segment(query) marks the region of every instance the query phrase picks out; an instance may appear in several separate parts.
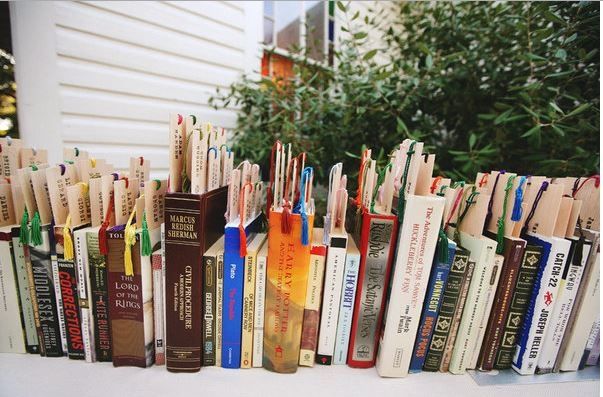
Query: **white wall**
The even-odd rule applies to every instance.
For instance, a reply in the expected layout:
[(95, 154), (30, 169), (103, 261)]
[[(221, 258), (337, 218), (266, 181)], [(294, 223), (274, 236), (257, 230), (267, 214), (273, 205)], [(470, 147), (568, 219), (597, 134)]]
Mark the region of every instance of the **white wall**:
[(197, 115), (203, 119), (228, 128), (234, 127), (236, 118), (235, 110), (215, 111), (207, 105), (208, 98), (218, 88), (225, 88), (243, 73), (260, 70), (262, 2), (217, 2), (92, 2), (88, 3), (56, 2), (18, 2), (10, 4), (12, 29), (16, 66), (18, 113), (21, 135), (28, 145), (49, 148), (52, 163), (60, 161), (63, 146), (87, 150), (97, 157), (106, 159), (120, 169), (127, 168), (130, 156), (143, 156), (151, 160), (153, 171), (167, 173), (167, 151), (168, 113), (175, 112)]

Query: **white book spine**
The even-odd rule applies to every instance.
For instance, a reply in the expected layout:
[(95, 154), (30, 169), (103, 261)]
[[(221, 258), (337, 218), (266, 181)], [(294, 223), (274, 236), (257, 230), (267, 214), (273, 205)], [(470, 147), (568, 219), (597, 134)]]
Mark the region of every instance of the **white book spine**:
[(343, 293), (341, 298), (341, 302), (339, 310), (339, 318), (337, 327), (335, 348), (333, 358), (333, 364), (340, 365), (346, 363), (350, 336), (353, 312), (357, 287), (358, 275), (360, 263), (360, 254), (347, 253), (343, 283)]
[(252, 367), (262, 367), (264, 330), (264, 310), (265, 300), (266, 278), (266, 271), (267, 257), (258, 253), (256, 260), (255, 300), (254, 315), (253, 340)]
[(496, 255), (494, 259), (494, 263), (486, 289), (485, 298), (486, 303), (483, 311), (480, 315), (480, 319), (479, 326), (475, 340), (472, 347), (472, 358), (467, 368), (474, 369), (476, 367), (486, 330), (488, 323), (498, 284), (500, 277), (504, 259), (503, 255)]
[(487, 291), (489, 287), (489, 283), (495, 263), (496, 241), (483, 237), (474, 237), (461, 233), (461, 245), (470, 250), (470, 259), (475, 261), (475, 266), (473, 276), (468, 291), (465, 305), (455, 340), (449, 367), (449, 371), (454, 374), (463, 374), (469, 366), (473, 357), (473, 352), (476, 342), (478, 336), (481, 317), (484, 313), (487, 301)]
[(164, 310), (163, 291), (164, 287), (162, 261), (161, 260), (158, 264), (154, 257), (152, 257), (153, 279), (153, 297), (154, 319), (155, 345), (155, 365), (165, 365), (165, 351), (164, 328)]
[[(57, 310), (62, 347), (62, 351), (67, 355), (68, 350), (66, 334), (67, 335), (63, 304), (59, 277), (58, 258), (56, 254), (50, 255), (51, 261), (53, 284), (57, 307)], [(50, 252), (49, 237), (49, 233), (53, 233), (55, 231), (48, 231), (48, 228), (42, 227), (42, 250)]]
[(317, 358), (321, 364), (330, 365), (334, 353), (339, 310), (343, 281), (347, 241), (347, 236), (331, 237), (327, 252), (325, 271), (325, 281), (323, 297), (323, 309), (321, 315), (318, 344), (317, 349)]
[(407, 375), (413, 350), (434, 254), (445, 201), (443, 197), (419, 196), (410, 195), (407, 199), (403, 222), (399, 232), (398, 244), (393, 275), (391, 281), (391, 287), (390, 298), (385, 310), (383, 331), (380, 341), (376, 364), (379, 375), (385, 377), (403, 377)]
[(73, 233), (74, 241), (76, 268), (77, 286), (80, 310), (82, 339), (84, 346), (85, 362), (93, 362), (95, 349), (94, 344), (94, 338), (90, 331), (93, 329), (91, 310), (89, 302), (89, 285), (87, 272), (88, 266), (88, 256), (85, 230), (78, 230)]
[(580, 363), (593, 321), (599, 315), (600, 295), (600, 255), (598, 252), (590, 270), (592, 274), (589, 278), (588, 283), (582, 287), (586, 289), (584, 298), (580, 307), (575, 307), (578, 312), (574, 321), (574, 325), (568, 341), (567, 349), (561, 360), (560, 367), (560, 371), (576, 371)]
[(17, 289), (15, 282), (16, 278), (14, 273), (10, 250), (9, 241), (1, 241), (0, 244), (0, 352), (7, 353), (25, 353), (25, 336), (21, 321)]
[(30, 289), (29, 279), (25, 259), (25, 255), (22, 243), (19, 241), (19, 237), (13, 235), (12, 239), (13, 253), (13, 258), (15, 262), (14, 268), (16, 272), (16, 277), (18, 280), (18, 289), (20, 298), (22, 314), (25, 327), (25, 335), (28, 346), (35, 346), (39, 345), (37, 330), (35, 322), (35, 316), (32, 295), (35, 297), (35, 293)]
[(554, 237), (546, 238), (538, 236), (551, 243), (551, 248), (547, 262), (540, 281), (540, 288), (534, 304), (532, 322), (530, 326), (528, 337), (522, 345), (517, 347), (513, 361), (512, 368), (521, 375), (531, 375), (535, 373), (544, 340), (550, 321), (551, 314), (557, 301), (560, 282), (563, 268), (568, 255), (571, 244), (569, 240)]
[(559, 351), (562, 339), (566, 329), (569, 317), (571, 313), (580, 284), (590, 249), (590, 245), (584, 244), (582, 248), (582, 259), (579, 264), (573, 264), (571, 255), (567, 260), (566, 268), (562, 277), (560, 284), (557, 301), (551, 316), (549, 328), (544, 340), (541, 354), (538, 363), (538, 372), (551, 372), (554, 366), (557, 355)]
[[(160, 230), (160, 238), (161, 260), (161, 281), (162, 287), (161, 291), (162, 301), (162, 310), (163, 310), (161, 314), (163, 319), (162, 328), (162, 334), (164, 337), (164, 346), (165, 342), (166, 328), (165, 320), (166, 312), (165, 314), (166, 306), (165, 304), (166, 300), (165, 275), (166, 271), (166, 266), (165, 243), (165, 223), (161, 223)], [(165, 351), (165, 345), (164, 348)]]
[[(222, 347), (222, 328), (223, 306), (223, 251), (218, 253), (217, 258), (217, 268), (216, 275), (217, 279), (216, 286), (216, 342), (215, 346), (216, 356), (216, 366), (221, 367)], [(263, 315), (263, 309), (262, 311), (262, 317)], [(263, 320), (261, 324), (263, 325)]]

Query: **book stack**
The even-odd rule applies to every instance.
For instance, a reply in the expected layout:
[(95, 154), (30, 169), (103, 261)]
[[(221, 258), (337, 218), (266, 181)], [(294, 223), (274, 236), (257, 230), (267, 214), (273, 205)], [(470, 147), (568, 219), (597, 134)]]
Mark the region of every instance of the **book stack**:
[(65, 149), (62, 164), (49, 165), (46, 151), (26, 148), (19, 139), (0, 139), (0, 352), (25, 353), (126, 366), (163, 365), (172, 372), (195, 372), (206, 366), (247, 369), (261, 367), (274, 372), (294, 373), (299, 366), (342, 365), (358, 368), (374, 367), (382, 377), (402, 377), (422, 371), (462, 374), (469, 370), (511, 370), (522, 375), (572, 371), (599, 364), (600, 345), (599, 176), (558, 178), (519, 175), (509, 171), (478, 172), (474, 181), (456, 181), (434, 174), (435, 156), (425, 153), (422, 142), (406, 139), (394, 148), (383, 165), (373, 157), (371, 148), (361, 152), (356, 193), (348, 197), (348, 180), (343, 163), (334, 164), (329, 173), (325, 213), (318, 219), (313, 197), (314, 173), (306, 153), (294, 154), (292, 144), (274, 142), (266, 185), (259, 165), (244, 160), (235, 167), (225, 130), (190, 116), (170, 115), (169, 179), (151, 179), (149, 159), (132, 157), (127, 172), (117, 172), (112, 165), (79, 149)]

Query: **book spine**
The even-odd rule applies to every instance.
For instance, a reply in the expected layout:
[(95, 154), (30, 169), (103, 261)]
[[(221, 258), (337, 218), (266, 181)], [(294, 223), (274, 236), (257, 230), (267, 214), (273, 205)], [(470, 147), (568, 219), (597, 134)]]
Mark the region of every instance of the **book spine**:
[(322, 245), (316, 245), (311, 248), (309, 278), (306, 293), (306, 302), (304, 308), (304, 318), (303, 322), (299, 365), (311, 367), (314, 365), (316, 349), (317, 349), (321, 305), (325, 267), (326, 253), (326, 246)]
[(195, 372), (200, 369), (202, 360), (201, 345), (202, 281), (202, 253), (199, 239), (202, 232), (201, 227), (201, 198), (195, 195), (185, 198), (180, 195), (173, 196), (168, 194), (165, 199), (165, 242), (166, 272), (165, 277), (166, 301), (166, 366), (168, 370), (176, 372)]
[(227, 368), (239, 368), (241, 361), (242, 314), (242, 306), (244, 279), (244, 262), (245, 258), (240, 256), (240, 247), (239, 228), (227, 227), (225, 231), (224, 266), (224, 274), (223, 278), (224, 282), (223, 301), (227, 313), (223, 313), (222, 338), (222, 367)]
[[(541, 247), (533, 245), (528, 245), (525, 250), (518, 273), (510, 301), (509, 307), (509, 311), (504, 322), (498, 344), (498, 349), (493, 364), (493, 368), (498, 369), (506, 369), (511, 368), (516, 342), (517, 335), (521, 329), (526, 311), (529, 304), (531, 294), (537, 275), (542, 251)], [(490, 359), (486, 355), (485, 360)], [(486, 365), (485, 370), (489, 369)]]
[(253, 336), (253, 343), (252, 366), (255, 367), (262, 367), (263, 342), (264, 332), (264, 312), (266, 288), (266, 273), (267, 257), (264, 255), (258, 255), (256, 261), (255, 297)]
[(378, 352), (376, 367), (380, 376), (389, 377), (402, 377), (407, 375), (412, 355), (412, 351), (417, 333), (431, 266), (433, 259), (444, 206), (444, 199), (440, 197), (430, 197), (410, 196), (407, 201), (402, 226), (400, 227), (396, 259), (391, 282), (391, 292), (386, 310), (384, 324)]
[(396, 216), (378, 217), (363, 212), (359, 250), (361, 254), (357, 292), (348, 353), (348, 363), (349, 367), (366, 368), (374, 366), (379, 335), (381, 327), (391, 268), (396, 242), (398, 224)]
[(551, 244), (549, 255), (543, 255), (543, 266), (539, 270), (539, 277), (535, 284), (530, 303), (526, 313), (524, 324), (513, 361), (512, 368), (522, 375), (534, 374), (542, 348), (542, 344), (548, 328), (550, 316), (556, 303), (562, 271), (567, 257), (570, 245), (570, 241), (558, 239)]
[(12, 248), (11, 253), (18, 286), (18, 290), (22, 316), (25, 331), (26, 343), (26, 349), (28, 353), (39, 354), (40, 352), (38, 337), (38, 331), (36, 325), (36, 315), (34, 307), (34, 299), (35, 295), (30, 280), (25, 257), (25, 253), (23, 245), (19, 240), (19, 228), (12, 228)]
[[(59, 276), (59, 270), (58, 257), (56, 249), (55, 231), (48, 227), (42, 227), (42, 233), (43, 241), (48, 240), (48, 248), (43, 242), (42, 247), (36, 247), (36, 249), (44, 250), (50, 258), (52, 271), (52, 276), (56, 301), (62, 348), (64, 354), (68, 354), (67, 333), (66, 322), (65, 322), (63, 302), (62, 297), (62, 293)], [(57, 229), (62, 233), (62, 227)]]
[(595, 346), (596, 340), (600, 330), (600, 320), (598, 319), (593, 322), (582, 357), (578, 369), (580, 370), (585, 368), (588, 359), (592, 352), (593, 347)]
[(332, 237), (327, 250), (325, 270), (325, 280), (323, 296), (323, 307), (320, 321), (319, 336), (316, 357), (316, 362), (323, 365), (331, 365), (335, 348), (336, 336), (340, 305), (344, 274), (347, 242), (347, 238), (343, 237)]
[(203, 289), (203, 315), (202, 326), (203, 366), (211, 366), (215, 365), (215, 315), (216, 275), (217, 261), (215, 256), (205, 256), (203, 261), (204, 265), (203, 278), (204, 282)]
[(594, 344), (588, 357), (585, 364), (587, 366), (592, 366), (597, 365), (599, 359), (600, 353), (600, 328), (596, 336)]
[(76, 268), (77, 290), (79, 301), (82, 340), (84, 348), (84, 357), (87, 362), (91, 362), (95, 361), (94, 333), (93, 318), (91, 312), (89, 291), (88, 258), (86, 238), (86, 232), (78, 232), (74, 232), (74, 241)]
[[(450, 271), (455, 255), (455, 244), (449, 244), (447, 241), (448, 257), (448, 262), (441, 262), (436, 255), (434, 259), (434, 263), (431, 273), (418, 332), (413, 350), (413, 354), (408, 372), (421, 372), (425, 361), (437, 318), (444, 298), (444, 292), (447, 284)], [(436, 248), (437, 253), (440, 248)]]
[(0, 329), (0, 352), (15, 353), (26, 353), (25, 334), (25, 330), (22, 322), (18, 290), (16, 283), (17, 278), (13, 268), (13, 262), (11, 258), (11, 248), (10, 248), (12, 236), (8, 233), (0, 233), (0, 324), (2, 325)]
[[(57, 303), (53, 275), (53, 266), (51, 262), (48, 250), (35, 248), (30, 246), (29, 249), (32, 272), (34, 283), (40, 325), (45, 356), (52, 357), (63, 357), (63, 348), (60, 329), (61, 325), (59, 319), (59, 307)], [(58, 279), (58, 270), (57, 272), (57, 281)]]
[(521, 241), (504, 240), (504, 262), (500, 277), (501, 282), (499, 283), (485, 333), (479, 358), (478, 359), (477, 367), (483, 370), (489, 370), (493, 369), (494, 361), (499, 350), (501, 337), (511, 304), (511, 299), (513, 294), (513, 290), (516, 284), (525, 247), (525, 243)]
[(90, 298), (91, 302), (92, 314), (94, 318), (94, 343), (96, 360), (100, 362), (112, 362), (112, 346), (109, 313), (108, 285), (106, 261), (106, 257), (100, 253), (98, 236), (98, 232), (88, 232), (86, 235), (91, 292)]
[(256, 252), (248, 252), (245, 261), (244, 268), (243, 305), (242, 327), (241, 350), (241, 368), (252, 368), (253, 348), (254, 316), (255, 304), (256, 255)]
[(164, 305), (163, 294), (164, 290), (163, 275), (163, 263), (161, 254), (153, 253), (151, 257), (153, 277), (153, 297), (155, 344), (155, 365), (165, 365), (164, 325)]
[(469, 288), (474, 275), (475, 267), (475, 262), (470, 260), (468, 263), (467, 271), (461, 287), (457, 305), (450, 326), (449, 336), (446, 344), (441, 361), (440, 370), (442, 372), (448, 372), (453, 352), (453, 350), (457, 336), (461, 320), (464, 310)]
[(423, 366), (423, 370), (428, 371), (438, 371), (440, 367), (449, 336), (451, 326), (458, 303), (464, 281), (468, 268), (469, 255), (467, 251), (457, 248), (450, 270), (447, 282), (443, 294), (441, 306), (433, 327), (433, 334), (425, 358)]
[(343, 283), (343, 293), (341, 299), (337, 329), (335, 349), (333, 357), (333, 364), (341, 365), (346, 363), (347, 358), (353, 313), (353, 308), (356, 294), (360, 259), (359, 255), (347, 253)]
[[(265, 310), (263, 361), (263, 367), (271, 371), (282, 373), (292, 373), (297, 371), (299, 359), (304, 307), (308, 277), (310, 257), (310, 244), (302, 246), (302, 220), (299, 214), (290, 214), (291, 229), (289, 234), (281, 233), (281, 213), (271, 211), (269, 216), (268, 249)], [(307, 215), (307, 226), (309, 231), (313, 230), (314, 215)], [(310, 232), (310, 242), (312, 237)]]
[[(223, 310), (224, 274), (224, 252), (219, 252), (217, 257), (216, 280), (217, 278), (216, 287), (216, 349), (215, 347), (216, 366), (220, 367), (222, 363), (222, 338)], [(262, 314), (263, 316), (263, 309)]]
[(568, 321), (582, 277), (584, 268), (590, 249), (590, 245), (580, 243), (577, 241), (573, 241), (560, 282), (558, 296), (550, 320), (550, 325), (544, 339), (541, 353), (536, 371), (538, 373), (548, 373), (552, 372), (555, 362)]
[(25, 264), (30, 293), (30, 296), (32, 304), (37, 337), (39, 350), (39, 354), (42, 356), (46, 356), (43, 331), (41, 325), (38, 305), (33, 272), (33, 269), (30, 256), (29, 248), (26, 244), (23, 248)]
[(59, 277), (63, 303), (63, 315), (65, 319), (67, 332), (68, 356), (71, 359), (85, 359), (84, 345), (81, 324), (81, 319), (79, 311), (79, 306), (75, 265), (73, 260), (66, 260), (60, 257), (58, 259)]

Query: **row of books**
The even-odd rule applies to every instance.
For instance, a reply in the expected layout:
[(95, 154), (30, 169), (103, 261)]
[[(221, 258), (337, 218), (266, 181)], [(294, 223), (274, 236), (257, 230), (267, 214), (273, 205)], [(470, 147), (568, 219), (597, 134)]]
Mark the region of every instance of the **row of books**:
[(5, 180), (0, 183), (0, 258), (1, 272), (0, 351), (111, 362), (116, 366), (166, 365), (168, 370), (190, 372), (213, 365), (229, 368), (263, 367), (274, 372), (295, 372), (298, 366), (344, 364), (361, 369), (375, 366), (382, 377), (401, 377), (421, 370), (463, 373), (468, 369), (486, 370), (512, 368), (520, 374), (571, 371), (599, 361), (599, 176), (576, 178), (527, 177), (504, 171), (477, 174), (475, 182), (455, 182), (432, 173), (436, 156), (423, 153), (423, 143), (407, 139), (392, 151), (388, 163), (380, 168), (368, 149), (362, 152), (358, 174), (358, 189), (350, 199), (342, 162), (331, 167), (323, 228), (314, 228), (313, 171), (304, 152), (294, 156), (290, 146), (277, 141), (272, 148), (268, 183), (263, 183), (260, 167), (245, 160), (236, 167), (224, 130), (178, 114), (170, 116), (169, 142), (170, 174), (168, 180), (150, 179), (150, 161), (141, 157), (131, 159), (129, 173), (117, 173), (111, 165), (77, 149), (64, 150), (64, 163), (49, 167), (45, 151), (23, 148), (19, 140), (0, 140), (0, 167)]

